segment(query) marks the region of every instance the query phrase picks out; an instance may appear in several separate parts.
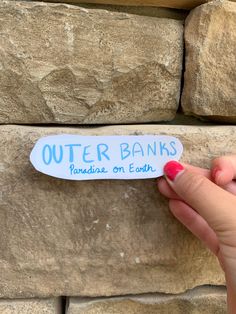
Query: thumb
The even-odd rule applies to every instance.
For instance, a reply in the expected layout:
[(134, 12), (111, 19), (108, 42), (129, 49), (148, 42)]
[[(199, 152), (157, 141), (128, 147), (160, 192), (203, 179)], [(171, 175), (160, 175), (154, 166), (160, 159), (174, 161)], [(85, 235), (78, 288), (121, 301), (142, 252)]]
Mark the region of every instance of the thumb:
[(235, 230), (236, 226), (236, 197), (218, 186), (204, 176), (200, 174), (192, 172), (176, 161), (170, 161), (164, 166), (164, 171), (167, 181), (174, 191), (190, 206), (194, 209), (205, 219), (215, 232), (219, 234), (225, 231)]

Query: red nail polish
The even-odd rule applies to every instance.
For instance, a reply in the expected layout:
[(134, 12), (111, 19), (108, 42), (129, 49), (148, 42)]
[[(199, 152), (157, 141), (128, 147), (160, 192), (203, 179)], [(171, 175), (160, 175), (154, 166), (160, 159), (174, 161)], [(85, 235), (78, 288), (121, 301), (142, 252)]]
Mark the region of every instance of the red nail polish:
[(184, 169), (184, 167), (179, 163), (175, 161), (171, 161), (167, 163), (164, 168), (164, 172), (168, 179), (170, 179), (171, 181), (175, 181), (174, 180), (179, 172), (183, 171)]
[(221, 171), (222, 170), (218, 167), (215, 167), (212, 172), (212, 178), (215, 182), (217, 180)]

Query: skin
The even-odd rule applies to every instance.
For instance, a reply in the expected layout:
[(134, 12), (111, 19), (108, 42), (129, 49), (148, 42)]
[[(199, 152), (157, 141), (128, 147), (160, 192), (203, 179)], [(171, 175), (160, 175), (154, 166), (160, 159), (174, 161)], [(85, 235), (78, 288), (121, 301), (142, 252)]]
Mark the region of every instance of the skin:
[(208, 247), (217, 257), (224, 272), (226, 277), (227, 293), (228, 313), (232, 314), (236, 312), (236, 180), (236, 156), (225, 156), (213, 160), (210, 170), (194, 167), (190, 165), (182, 163), (184, 170), (177, 175), (174, 181), (170, 181), (167, 177), (158, 180), (158, 187), (160, 192), (169, 199), (169, 207), (174, 216)]

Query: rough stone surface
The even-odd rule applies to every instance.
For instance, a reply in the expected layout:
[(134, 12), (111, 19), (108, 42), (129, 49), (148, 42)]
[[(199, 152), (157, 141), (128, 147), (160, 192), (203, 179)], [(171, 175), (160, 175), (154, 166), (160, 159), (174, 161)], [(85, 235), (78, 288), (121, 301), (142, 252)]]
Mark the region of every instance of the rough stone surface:
[(187, 19), (185, 31), (186, 55), (186, 70), (184, 80), (184, 89), (182, 99), (182, 106), (186, 114), (190, 114), (214, 120), (232, 122), (236, 122), (236, 90), (235, 86), (236, 78), (236, 60), (235, 56), (236, 46), (236, 3), (225, 1), (217, 0), (194, 9)]
[(4, 126), (0, 127), (0, 246), (0, 267), (1, 271), (0, 297), (61, 296), (103, 296), (146, 293), (153, 292), (179, 293), (196, 286), (206, 284), (224, 284), (224, 276), (215, 258), (179, 223), (175, 220), (169, 212), (166, 200), (158, 194), (155, 180), (139, 180), (127, 181), (111, 180), (78, 182), (61, 180), (44, 175), (34, 170), (29, 161), (29, 154), (38, 138), (51, 134), (68, 133), (86, 135), (171, 134), (181, 139), (185, 149), (182, 161), (207, 167), (211, 158), (219, 155), (236, 153), (236, 127), (206, 127), (151, 125), (141, 126), (115, 126), (95, 128), (64, 128), (17, 126)]
[(99, 10), (91, 10), (70, 5), (28, 2), (0, 1), (0, 8), (0, 61), (0, 123), (19, 123), (23, 124), (44, 123), (95, 124), (145, 122), (167, 120), (174, 118), (179, 101), (183, 47), (183, 26), (181, 21)]
[(175, 296), (171, 295), (153, 295), (122, 297), (118, 298), (100, 299), (91, 300), (86, 298), (82, 299), (71, 298), (69, 301), (67, 314), (141, 314), (145, 313), (150, 314), (155, 314), (159, 313), (164, 314), (181, 314), (185, 313), (192, 314), (201, 314), (205, 313), (210, 314), (227, 314), (226, 299), (226, 289), (222, 287), (217, 288), (215, 287), (202, 287), (184, 294)]
[(62, 314), (60, 303), (61, 302), (57, 299), (23, 299), (19, 300), (0, 300), (0, 313), (3, 314)]

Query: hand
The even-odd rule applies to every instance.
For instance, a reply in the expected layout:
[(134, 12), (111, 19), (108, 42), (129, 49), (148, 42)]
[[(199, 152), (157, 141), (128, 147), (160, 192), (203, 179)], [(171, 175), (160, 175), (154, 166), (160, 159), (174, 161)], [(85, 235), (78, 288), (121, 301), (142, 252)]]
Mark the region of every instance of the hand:
[(217, 256), (222, 267), (225, 273), (228, 293), (228, 303), (229, 313), (236, 313), (236, 195), (236, 182), (232, 180), (236, 179), (236, 156), (229, 156), (216, 159), (212, 162), (211, 171), (175, 162), (170, 162), (166, 165), (164, 170), (166, 177), (159, 180), (158, 185), (160, 192), (165, 196), (170, 199), (169, 206), (171, 211), (177, 219), (181, 222), (196, 236)]

